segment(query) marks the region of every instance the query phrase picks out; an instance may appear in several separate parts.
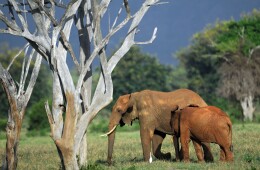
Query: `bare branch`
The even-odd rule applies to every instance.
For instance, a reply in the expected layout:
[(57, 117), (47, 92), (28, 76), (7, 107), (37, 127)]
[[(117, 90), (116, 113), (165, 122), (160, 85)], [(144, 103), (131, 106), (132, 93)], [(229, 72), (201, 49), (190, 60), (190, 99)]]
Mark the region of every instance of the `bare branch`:
[(107, 10), (108, 5), (110, 4), (111, 0), (102, 0), (99, 6), (98, 13), (99, 11), (98, 16), (102, 17), (105, 13)]
[[(9, 8), (9, 13), (11, 17), (13, 23), (16, 23), (15, 20), (14, 14), (12, 9), (10, 5)], [(8, 0), (8, 4), (11, 5), (9, 1)]]
[(128, 0), (124, 0), (124, 4), (128, 17), (132, 16), (131, 15), (130, 12), (130, 8), (128, 4)]
[(153, 42), (156, 37), (157, 29), (157, 27), (155, 27), (153, 34), (150, 40), (145, 42), (135, 42), (135, 44), (149, 44)]
[(37, 1), (38, 1), (40, 0), (34, 1), (36, 0), (28, 0), (28, 2), (30, 6), (31, 10), (32, 8), (32, 13), (33, 19), (36, 25), (37, 31), (39, 35), (39, 37), (50, 44), (50, 38), (48, 34), (47, 27), (46, 29), (46, 24), (44, 18), (44, 13), (42, 13), (38, 4), (37, 5)]
[[(24, 87), (23, 82), (24, 77), (25, 67), (26, 57), (24, 57), (23, 60), (21, 73), (20, 77), (19, 88), (17, 95), (20, 96), (22, 96), (24, 91), (23, 92)], [(27, 55), (26, 53), (25, 56)]]
[(21, 14), (21, 11), (18, 6), (16, 1), (14, 0), (9, 0), (9, 3), (10, 1), (13, 6), (16, 12), (21, 23), (23, 27), (23, 30), (28, 30), (28, 27), (25, 20)]
[(69, 18), (73, 17), (73, 14), (74, 16), (78, 8), (82, 1), (83, 0), (79, 0), (77, 1), (71, 1), (68, 5), (66, 9), (66, 11), (64, 15), (62, 17), (58, 27), (61, 27)]
[(34, 63), (34, 67), (32, 72), (30, 80), (25, 93), (25, 102), (26, 106), (29, 100), (35, 84), (38, 77), (38, 75), (40, 70), (42, 58), (37, 52), (36, 57), (36, 62)]
[(77, 91), (80, 91), (83, 81), (84, 77), (84, 74), (85, 76), (89, 68), (91, 63), (92, 63), (94, 59), (99, 53), (106, 45), (111, 37), (125, 25), (129, 22), (128, 21), (133, 17), (129, 18), (127, 18), (123, 21), (115, 28), (108, 34), (107, 35), (98, 45), (93, 51), (91, 55), (85, 65), (84, 68), (81, 73), (78, 80), (77, 85)]
[[(60, 0), (58, 3), (58, 0), (52, 0), (48, 1), (44, 1), (44, 4), (48, 4), (52, 2), (54, 2), (55, 6), (66, 9), (67, 8), (65, 4), (63, 4)], [(28, 3), (18, 2), (17, 5), (20, 6), (26, 6), (30, 4)], [(9, 4), (0, 4), (1, 7), (5, 7), (5, 6), (9, 7), (13, 7), (13, 5), (12, 5), (8, 3)]]
[(116, 24), (119, 17), (121, 13), (122, 9), (122, 7), (121, 7), (118, 12), (117, 15), (117, 16), (114, 21), (112, 27), (111, 26), (110, 30), (113, 29)]
[(56, 25), (57, 27), (58, 23), (51, 13), (48, 11), (47, 10), (42, 4), (41, 1), (37, 0), (36, 2), (38, 5), (40, 9), (40, 10), (44, 11), (44, 12), (50, 20), (55, 27)]
[(7, 96), (10, 106), (10, 109), (15, 108), (11, 106), (16, 106), (17, 104), (16, 98), (15, 96), (17, 92), (17, 89), (13, 80), (11, 76), (8, 71), (6, 71), (2, 66), (0, 62), (0, 80)]
[[(79, 8), (77, 17), (75, 17), (75, 21), (78, 31), (80, 47), (80, 70), (83, 70), (84, 66), (90, 55), (90, 43), (93, 36), (92, 23), (91, 25), (92, 20), (92, 16), (91, 7), (94, 5), (90, 3), (90, 0), (86, 0), (88, 1), (85, 3), (83, 2)], [(92, 87), (92, 69), (90, 65), (90, 68), (86, 74), (83, 80), (84, 80), (81, 91), (81, 99), (83, 100), (82, 105), (80, 110), (83, 114), (87, 110), (91, 102), (91, 98), (92, 94), (91, 95)], [(84, 21), (84, 20), (86, 20), (86, 25)]]
[(53, 139), (54, 135), (54, 129), (55, 131), (54, 124), (55, 124), (52, 113), (51, 113), (48, 102), (47, 100), (45, 103), (45, 108), (47, 115), (51, 130), (51, 136)]
[(5, 23), (7, 27), (17, 32), (21, 33), (21, 29), (19, 28), (15, 22), (9, 21), (7, 17), (4, 16), (2, 12), (0, 14), (0, 20), (1, 20)]
[[(35, 51), (33, 48), (29, 56), (29, 58), (27, 62), (27, 63), (24, 76), (20, 78), (22, 79), (22, 81), (20, 85), (21, 90), (25, 89), (24, 88), (27, 77), (31, 63), (31, 61), (33, 57), (34, 54), (35, 56)], [(19, 88), (19, 90), (18, 95), (20, 95), (19, 91), (20, 92), (21, 92)], [(26, 57), (25, 55), (24, 60)], [(25, 54), (26, 56), (26, 53)]]
[(8, 66), (6, 70), (9, 71), (9, 70), (13, 63), (20, 54), (29, 46), (29, 43), (28, 43), (15, 55)]
[(45, 58), (46, 61), (50, 62), (50, 58), (49, 60), (50, 56), (50, 53), (45, 49), (35, 42), (30, 40), (31, 39), (26, 39), (30, 44), (41, 56)]
[(77, 70), (80, 71), (80, 66), (78, 62), (75, 54), (71, 45), (68, 40), (67, 40), (65, 35), (64, 34), (62, 30), (60, 33), (60, 34), (63, 41), (64, 45), (66, 48), (70, 53), (73, 61), (76, 66)]
[(157, 2), (159, 3), (155, 3), (151, 5), (151, 4), (148, 6), (161, 5), (168, 4), (170, 2)]
[[(125, 39), (121, 47), (117, 51), (110, 59), (108, 63), (109, 72), (111, 73), (115, 67), (116, 65), (122, 57), (123, 57), (133, 44), (135, 44), (134, 40), (134, 36), (136, 32), (136, 29), (144, 15), (150, 7), (151, 5), (155, 4), (160, 0), (156, 0), (152, 2), (152, 4), (148, 1), (144, 2), (143, 6), (141, 8), (134, 16), (134, 18), (130, 26), (127, 37)], [(156, 33), (156, 29), (154, 32)]]

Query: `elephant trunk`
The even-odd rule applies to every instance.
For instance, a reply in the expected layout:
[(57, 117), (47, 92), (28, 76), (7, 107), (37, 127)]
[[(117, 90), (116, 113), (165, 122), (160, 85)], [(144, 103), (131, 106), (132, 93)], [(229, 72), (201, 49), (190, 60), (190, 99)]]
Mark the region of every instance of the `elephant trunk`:
[(115, 132), (115, 129), (113, 132), (108, 135), (108, 152), (107, 161), (110, 166), (112, 163), (112, 156), (114, 143), (116, 130)]
[(108, 128), (109, 132), (107, 133), (108, 139), (108, 152), (107, 161), (110, 166), (112, 163), (112, 156), (114, 143), (116, 130), (117, 125), (121, 124), (121, 119), (122, 115), (118, 113), (112, 112), (112, 116), (111, 114), (109, 125)]

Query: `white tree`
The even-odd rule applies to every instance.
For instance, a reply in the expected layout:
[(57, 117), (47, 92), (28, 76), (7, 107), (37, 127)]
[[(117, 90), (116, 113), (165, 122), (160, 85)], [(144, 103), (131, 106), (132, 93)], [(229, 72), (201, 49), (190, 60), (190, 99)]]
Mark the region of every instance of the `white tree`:
[[(18, 52), (16, 56), (15, 55), (8, 67), (5, 70), (0, 61), (0, 77), (1, 83), (5, 92), (9, 103), (8, 120), (6, 128), (6, 135), (7, 139), (6, 146), (6, 154), (3, 162), (2, 169), (16, 169), (18, 160), (17, 156), (21, 130), (26, 108), (30, 98), (39, 73), (40, 68), (42, 59), (42, 57), (32, 48), (31, 53), (28, 58), (26, 57), (24, 58), (19, 83), (16, 83), (12, 76), (9, 72), (9, 70), (12, 65), (14, 61), (21, 53), (25, 48), (25, 54), (27, 53), (29, 44), (28, 42), (23, 49)], [(34, 67), (30, 75), (30, 80), (26, 80), (29, 74), (29, 69), (32, 62), (33, 57), (36, 57)]]
[[(51, 136), (57, 147), (63, 169), (78, 169), (86, 164), (87, 157), (86, 152), (86, 131), (89, 124), (100, 110), (110, 103), (112, 99), (113, 89), (111, 74), (116, 65), (133, 44), (146, 44), (150, 43), (154, 40), (157, 28), (155, 28), (150, 40), (146, 42), (136, 42), (135, 37), (138, 26), (143, 17), (150, 7), (159, 4), (159, 0), (145, 0), (138, 11), (133, 13), (130, 12), (131, 7), (126, 0), (122, 1), (113, 1), (113, 3), (122, 3), (122, 7), (118, 11), (109, 29), (107, 34), (103, 36), (104, 29), (102, 29), (101, 24), (107, 11), (111, 4), (111, 0), (83, 0), (71, 1), (67, 4), (58, 2), (54, 0), (26, 0), (22, 1), (8, 0), (8, 3), (1, 6), (9, 8), (9, 13), (4, 13), (2, 9), (0, 12), (0, 20), (5, 24), (6, 28), (0, 30), (1, 33), (6, 33), (11, 34), (25, 38), (30, 44), (48, 63), (52, 71), (53, 81), (53, 93), (52, 108), (50, 109), (47, 102), (45, 106), (51, 129)], [(108, 59), (105, 49), (108, 44), (111, 37), (123, 27), (128, 27), (123, 42), (113, 55)], [(94, 59), (99, 57), (101, 70), (99, 80), (93, 95), (91, 94), (92, 88), (92, 64)], [(70, 37), (73, 27), (78, 31), (79, 49), (79, 56), (76, 56), (75, 51), (72, 47)], [(71, 57), (79, 74), (77, 82), (74, 85), (67, 61), (67, 57)], [(56, 13), (57, 8), (64, 8), (64, 13), (59, 19)], [(30, 32), (31, 25), (35, 25), (35, 29), (34, 33)], [(110, 10), (111, 14), (115, 10)], [(32, 22), (28, 22), (31, 17)]]

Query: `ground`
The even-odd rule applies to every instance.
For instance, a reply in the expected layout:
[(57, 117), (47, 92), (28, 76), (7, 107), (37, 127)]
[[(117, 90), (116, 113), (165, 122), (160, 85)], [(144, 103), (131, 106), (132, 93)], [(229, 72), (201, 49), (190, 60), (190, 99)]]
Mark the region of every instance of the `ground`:
[[(139, 131), (127, 132), (118, 132), (116, 135), (113, 157), (114, 165), (110, 167), (106, 165), (107, 149), (107, 137), (100, 137), (100, 133), (88, 133), (88, 158), (89, 164), (88, 169), (94, 170), (95, 169), (127, 169), (131, 170), (140, 169), (155, 169), (153, 170), (163, 169), (167, 170), (174, 169), (249, 169), (260, 169), (260, 124), (235, 124), (233, 127), (233, 140), (235, 160), (234, 163), (225, 163), (219, 162), (219, 148), (216, 144), (211, 144), (213, 151), (215, 163), (196, 163), (197, 159), (194, 152), (193, 146), (190, 146), (190, 151), (191, 163), (175, 162), (174, 160), (174, 152), (171, 137), (167, 136), (163, 144), (163, 152), (171, 152), (172, 156), (172, 161), (159, 161), (154, 158), (151, 164), (142, 161), (142, 152), (140, 140)], [(18, 169), (38, 169), (42, 170), (59, 169), (59, 158), (54, 144), (52, 140), (49, 136), (39, 137), (27, 137), (23, 134), (20, 142), (18, 154), (19, 160), (18, 165)], [(4, 154), (5, 144), (5, 139), (0, 139), (0, 152), (1, 158)], [(0, 166), (2, 163), (2, 158), (0, 161)]]

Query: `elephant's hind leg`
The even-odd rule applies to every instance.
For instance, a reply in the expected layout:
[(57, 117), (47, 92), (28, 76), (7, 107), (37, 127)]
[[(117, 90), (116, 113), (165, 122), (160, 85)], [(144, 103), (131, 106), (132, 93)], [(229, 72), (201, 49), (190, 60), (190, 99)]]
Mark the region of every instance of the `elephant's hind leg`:
[(204, 152), (204, 160), (207, 162), (213, 162), (214, 160), (213, 156), (211, 152), (210, 143), (202, 143), (202, 147)]
[(226, 157), (225, 159), (225, 155), (224, 148), (220, 146), (220, 161), (225, 161)]
[(165, 154), (161, 152), (161, 149), (162, 143), (166, 135), (165, 133), (155, 130), (154, 133), (152, 140), (152, 144), (153, 154), (157, 159), (171, 159), (171, 154), (169, 152)]
[(233, 155), (233, 153), (230, 149), (230, 147), (225, 147), (227, 146), (223, 147), (219, 147), (221, 148), (221, 152), (220, 159), (222, 161), (226, 161), (230, 162), (234, 160)]

